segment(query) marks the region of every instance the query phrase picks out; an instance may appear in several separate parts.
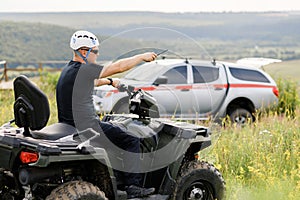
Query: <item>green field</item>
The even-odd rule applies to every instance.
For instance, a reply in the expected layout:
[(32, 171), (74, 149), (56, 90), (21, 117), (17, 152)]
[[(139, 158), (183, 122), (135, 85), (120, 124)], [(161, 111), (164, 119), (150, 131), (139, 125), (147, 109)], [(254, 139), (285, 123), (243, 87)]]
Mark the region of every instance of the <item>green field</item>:
[(291, 80), (293, 80), (299, 83), (300, 83), (300, 60), (293, 60), (291, 61), (286, 61), (279, 63), (270, 64), (270, 65), (264, 67), (265, 71), (269, 73), (270, 75), (276, 79), (277, 78), (281, 78)]
[[(272, 76), (277, 83), (278, 84), (280, 84), (282, 82), (289, 81), (289, 83), (296, 85), (296, 91), (299, 98), (300, 94), (300, 60), (294, 60), (290, 61), (283, 61), (285, 62), (271, 64), (264, 67), (264, 70)], [(285, 92), (286, 91), (280, 91), (281, 94)]]
[(201, 153), (201, 156), (213, 162), (222, 172), (227, 184), (227, 188), (226, 199), (235, 200), (293, 200), (300, 199), (300, 143), (299, 112), (297, 112), (297, 117), (293, 119), (276, 115), (272, 115), (263, 118), (254, 124), (241, 128), (234, 127), (224, 128), (219, 127), (214, 129), (214, 146), (206, 152)]

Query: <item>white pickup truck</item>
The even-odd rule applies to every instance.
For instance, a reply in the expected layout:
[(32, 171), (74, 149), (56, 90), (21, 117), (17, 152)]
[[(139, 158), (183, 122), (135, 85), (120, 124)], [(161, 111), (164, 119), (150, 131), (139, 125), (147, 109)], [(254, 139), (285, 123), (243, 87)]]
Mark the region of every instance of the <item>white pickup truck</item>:
[[(181, 119), (193, 119), (204, 120), (210, 118), (218, 120), (228, 115), (233, 122), (243, 124), (248, 120), (255, 121), (254, 114), (258, 109), (267, 108), (277, 105), (279, 92), (274, 79), (258, 67), (274, 62), (279, 62), (281, 60), (260, 58), (250, 58), (240, 60), (236, 63), (203, 61), (190, 59), (162, 59), (141, 65), (133, 69), (120, 79), (122, 83), (140, 88), (152, 94), (159, 104), (160, 117), (169, 117)], [(128, 113), (128, 98), (125, 92), (120, 92), (111, 86), (101, 86), (94, 89), (94, 98), (95, 108), (98, 113)]]

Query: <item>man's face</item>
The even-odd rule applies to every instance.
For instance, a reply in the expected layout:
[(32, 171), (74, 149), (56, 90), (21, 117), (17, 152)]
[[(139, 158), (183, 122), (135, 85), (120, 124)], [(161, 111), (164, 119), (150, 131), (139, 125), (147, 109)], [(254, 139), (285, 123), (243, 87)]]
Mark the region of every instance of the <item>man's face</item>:
[(89, 54), (87, 59), (88, 61), (88, 63), (96, 63), (96, 61), (99, 55), (99, 48), (97, 45), (95, 48), (94, 46), (90, 52), (90, 54)]

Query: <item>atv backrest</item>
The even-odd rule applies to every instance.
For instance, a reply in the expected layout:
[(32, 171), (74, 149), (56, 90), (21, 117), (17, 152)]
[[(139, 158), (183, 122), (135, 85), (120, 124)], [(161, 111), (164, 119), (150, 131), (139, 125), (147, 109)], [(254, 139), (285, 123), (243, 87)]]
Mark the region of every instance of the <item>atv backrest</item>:
[(14, 93), (15, 97), (14, 108), (14, 112), (15, 122), (18, 127), (24, 127), (25, 132), (23, 133), (29, 135), (28, 127), (32, 130), (39, 130), (46, 126), (50, 115), (49, 103), (46, 95), (33, 83), (24, 75), (20, 75), (15, 79), (13, 84), (14, 86)]

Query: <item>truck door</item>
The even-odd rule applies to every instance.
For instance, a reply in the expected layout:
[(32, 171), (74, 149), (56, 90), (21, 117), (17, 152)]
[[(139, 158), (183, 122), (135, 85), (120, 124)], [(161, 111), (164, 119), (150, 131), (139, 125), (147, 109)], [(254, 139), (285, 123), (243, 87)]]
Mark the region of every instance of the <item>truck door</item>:
[(191, 97), (192, 91), (191, 92), (192, 85), (188, 83), (188, 70), (186, 64), (181, 66), (177, 66), (170, 69), (163, 74), (163, 76), (167, 76), (168, 80), (167, 84), (159, 85), (158, 90), (152, 93), (152, 94), (159, 104), (160, 115), (163, 116), (166, 114), (176, 117), (185, 117), (185, 116), (189, 109), (192, 101), (190, 97)]
[(227, 88), (227, 78), (224, 69), (220, 64), (220, 66), (216, 66), (212, 64), (211, 65), (207, 64), (203, 65), (194, 64), (192, 65), (193, 79), (193, 103), (193, 109), (198, 113), (199, 117), (203, 117), (213, 113), (217, 113), (220, 106), (223, 103)]

